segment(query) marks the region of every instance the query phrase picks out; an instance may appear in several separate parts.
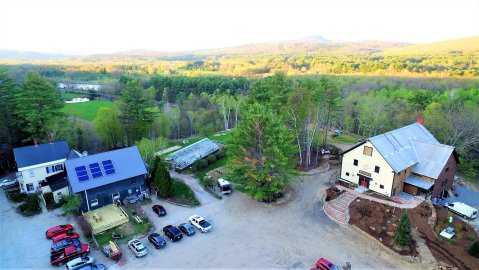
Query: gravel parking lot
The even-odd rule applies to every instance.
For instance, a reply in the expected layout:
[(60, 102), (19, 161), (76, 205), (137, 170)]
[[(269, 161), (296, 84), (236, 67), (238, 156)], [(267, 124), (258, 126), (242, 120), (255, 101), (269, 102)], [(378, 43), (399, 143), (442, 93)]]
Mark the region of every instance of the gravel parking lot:
[[(184, 236), (183, 240), (174, 243), (168, 242), (165, 249), (155, 250), (145, 237), (141, 239), (148, 246), (149, 254), (142, 258), (135, 258), (124, 244), (121, 248), (127, 259), (127, 263), (120, 267), (104, 257), (99, 251), (93, 251), (91, 255), (111, 269), (152, 268), (175, 268), (190, 269), (194, 268), (291, 269), (310, 269), (319, 257), (324, 257), (339, 265), (344, 265), (349, 261), (354, 269), (427, 269), (429, 265), (407, 263), (389, 255), (365, 238), (353, 231), (347, 226), (341, 226), (329, 220), (321, 209), (321, 199), (329, 177), (332, 171), (321, 175), (300, 177), (303, 181), (291, 184), (295, 191), (295, 200), (280, 206), (274, 206), (254, 201), (237, 191), (221, 200), (216, 200), (196, 208), (185, 208), (155, 200), (152, 204), (143, 206), (145, 211), (154, 224), (156, 232), (161, 232), (162, 228), (169, 224), (178, 225), (183, 222), (192, 214), (200, 214), (212, 223), (213, 231), (203, 234), (198, 232), (192, 237)], [(73, 222), (73, 218), (57, 217), (51, 213), (46, 213), (30, 218), (25, 218), (16, 213), (2, 192), (0, 201), (4, 206), (0, 216), (1, 223), (0, 238), (1, 269), (14, 268), (50, 268), (48, 253), (51, 242), (45, 239), (44, 232), (46, 228), (63, 223)], [(151, 205), (162, 203), (169, 213), (164, 217), (158, 217), (151, 211)]]

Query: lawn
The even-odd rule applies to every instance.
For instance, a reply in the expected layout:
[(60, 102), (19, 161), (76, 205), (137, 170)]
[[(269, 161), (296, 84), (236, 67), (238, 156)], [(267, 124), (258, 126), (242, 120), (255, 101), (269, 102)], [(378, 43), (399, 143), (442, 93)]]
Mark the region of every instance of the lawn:
[(61, 93), (61, 97), (65, 100), (72, 100), (73, 98), (77, 98), (84, 97), (84, 95), (83, 94), (75, 93)]
[(188, 185), (187, 185), (182, 181), (177, 179), (173, 179), (173, 195), (171, 199), (172, 201), (180, 204), (192, 206), (196, 206), (200, 205), (199, 201), (198, 201), (193, 192)]
[(73, 103), (65, 104), (64, 110), (67, 114), (76, 116), (82, 119), (89, 121), (93, 121), (96, 117), (97, 113), (100, 108), (107, 107), (114, 107), (117, 105), (113, 102), (109, 101), (97, 100), (92, 101), (79, 103)]

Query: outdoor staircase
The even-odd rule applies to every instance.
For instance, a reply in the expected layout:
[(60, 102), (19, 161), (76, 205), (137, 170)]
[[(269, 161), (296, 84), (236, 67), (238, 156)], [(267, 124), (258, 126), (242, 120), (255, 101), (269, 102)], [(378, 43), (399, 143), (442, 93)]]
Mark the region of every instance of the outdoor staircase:
[(345, 192), (335, 199), (324, 204), (323, 208), (327, 215), (332, 219), (340, 223), (344, 224), (348, 224), (350, 218), (348, 209), (349, 205), (357, 196), (354, 194), (347, 192)]

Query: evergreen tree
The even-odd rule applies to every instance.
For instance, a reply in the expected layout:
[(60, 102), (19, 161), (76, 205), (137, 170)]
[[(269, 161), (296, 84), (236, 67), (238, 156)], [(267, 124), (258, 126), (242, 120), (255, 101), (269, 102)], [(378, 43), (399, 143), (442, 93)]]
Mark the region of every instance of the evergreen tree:
[(159, 197), (166, 198), (170, 198), (173, 194), (173, 184), (172, 179), (169, 173), (169, 172), (163, 162), (159, 157), (157, 161), (155, 173), (154, 172), (153, 184), (155, 188), (158, 192)]
[(288, 176), (291, 171), (291, 166), (290, 162), (294, 160), (294, 147), (293, 138), (290, 131), (284, 126), (282, 119), (279, 115), (263, 105), (256, 102), (246, 106), (242, 120), (237, 127), (232, 131), (231, 138), (227, 145), (229, 160), (229, 166), (231, 170), (232, 178), (242, 184), (245, 191), (255, 199), (270, 202), (276, 198), (283, 192), (283, 188), (290, 178)]
[(46, 80), (38, 74), (34, 73), (27, 74), (21, 90), (16, 94), (15, 101), (15, 112), (23, 129), (31, 138), (24, 138), (29, 141), (32, 137), (41, 139), (50, 136), (53, 138), (64, 116), (62, 109), (64, 107), (64, 103), (62, 102), (60, 92)]
[(154, 119), (155, 113), (152, 109), (155, 105), (148, 90), (144, 90), (141, 85), (139, 80), (132, 80), (127, 82), (125, 87), (120, 95), (119, 106), (121, 113), (121, 120), (125, 128), (128, 144), (131, 145), (136, 141), (140, 140), (150, 129)]
[(15, 145), (20, 143), (21, 133), (21, 129), (16, 118), (14, 113), (15, 109), (14, 96), (17, 90), (18, 90), (11, 77), (3, 67), (0, 71), (0, 141), (3, 142), (10, 143)]
[(407, 212), (403, 212), (400, 218), (399, 225), (397, 226), (394, 241), (395, 244), (401, 246), (406, 247), (410, 245), (411, 235), (411, 227), (408, 213)]
[(479, 240), (476, 240), (470, 247), (468, 250), (468, 253), (472, 256), (479, 258)]

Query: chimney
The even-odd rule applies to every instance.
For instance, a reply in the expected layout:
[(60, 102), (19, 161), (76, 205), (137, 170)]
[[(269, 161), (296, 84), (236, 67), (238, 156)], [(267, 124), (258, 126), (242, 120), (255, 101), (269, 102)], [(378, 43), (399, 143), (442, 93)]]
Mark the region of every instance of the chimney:
[(417, 123), (421, 124), (422, 126), (423, 124), (423, 118), (422, 117), (418, 117), (417, 119)]
[(38, 144), (37, 138), (33, 138), (33, 142), (36, 147)]
[(53, 140), (51, 136), (48, 136), (48, 143), (51, 144), (52, 144)]

